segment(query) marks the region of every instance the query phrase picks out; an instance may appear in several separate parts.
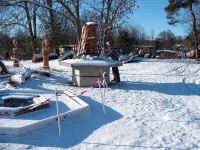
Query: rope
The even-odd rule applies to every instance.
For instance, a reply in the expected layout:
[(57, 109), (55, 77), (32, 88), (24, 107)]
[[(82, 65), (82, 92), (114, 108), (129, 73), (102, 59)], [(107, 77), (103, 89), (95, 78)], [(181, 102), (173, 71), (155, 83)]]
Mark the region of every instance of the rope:
[[(99, 78), (97, 81), (95, 81), (91, 86), (90, 85), (88, 89), (84, 89), (84, 90), (79, 93), (81, 94), (73, 95), (74, 96), (67, 95), (68, 97), (72, 99), (72, 98), (84, 95), (86, 93), (90, 90), (89, 89), (95, 88), (97, 84), (99, 86), (103, 86), (104, 88), (108, 88), (108, 85), (105, 78), (106, 74), (106, 72), (105, 72), (101, 75), (100, 80)], [(99, 83), (100, 81), (100, 85), (98, 83), (98, 81), (99, 80)]]

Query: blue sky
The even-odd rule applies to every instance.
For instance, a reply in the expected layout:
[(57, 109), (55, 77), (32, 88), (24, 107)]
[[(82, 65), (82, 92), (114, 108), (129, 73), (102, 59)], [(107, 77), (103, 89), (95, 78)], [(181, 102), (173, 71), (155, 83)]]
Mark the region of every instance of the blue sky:
[(135, 10), (133, 15), (131, 15), (129, 22), (130, 23), (136, 25), (141, 26), (148, 35), (151, 35), (153, 29), (155, 36), (162, 31), (170, 29), (174, 34), (178, 36), (182, 36), (187, 35), (186, 27), (182, 25), (179, 24), (175, 26), (168, 25), (166, 17), (166, 12), (164, 11), (164, 7), (167, 6), (168, 2), (168, 0), (137, 0), (137, 3), (139, 6), (140, 7)]

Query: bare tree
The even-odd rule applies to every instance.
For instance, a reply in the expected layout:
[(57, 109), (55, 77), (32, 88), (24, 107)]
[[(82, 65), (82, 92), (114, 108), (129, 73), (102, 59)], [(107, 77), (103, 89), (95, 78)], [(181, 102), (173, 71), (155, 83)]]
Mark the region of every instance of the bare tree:
[(8, 8), (1, 14), (3, 15), (7, 14), (4, 20), (3, 19), (1, 23), (0, 21), (0, 26), (3, 28), (7, 28), (12, 27), (10, 28), (15, 28), (15, 26), (20, 26), (29, 32), (30, 38), (31, 36), (31, 41), (32, 49), (35, 50), (36, 50), (37, 45), (36, 41), (37, 37), (37, 22), (36, 24), (37, 18), (37, 9), (38, 7), (29, 3), (27, 2), (29, 1), (12, 1), (14, 0), (9, 1), (3, 0), (5, 1), (1, 1), (0, 4), (1, 8)]
[[(36, 38), (37, 40), (37, 33), (36, 16), (37, 18), (36, 14), (37, 8), (34, 4), (33, 6), (32, 4), (32, 8), (30, 8), (31, 6), (27, 4), (29, 3), (27, 2), (23, 2), (22, 7), (24, 8), (26, 15), (27, 22), (30, 36), (31, 36), (32, 42), (32, 47), (35, 52), (37, 48)], [(32, 16), (31, 14), (31, 10), (32, 9)]]
[[(96, 18), (96, 19), (99, 25), (101, 36), (100, 34), (100, 39), (102, 42), (102, 46), (104, 47), (108, 33), (114, 29), (117, 25), (124, 21), (123, 19), (128, 16), (128, 14), (132, 13), (133, 12), (133, 8), (135, 8), (136, 4), (135, 0), (93, 0), (93, 2), (89, 1), (88, 3), (90, 6), (90, 8), (95, 12), (93, 13), (97, 15)], [(90, 3), (92, 4), (89, 4)]]
[(74, 26), (76, 30), (77, 34), (77, 38), (78, 40), (80, 39), (81, 29), (81, 21), (80, 14), (81, 0), (57, 0), (58, 3), (61, 4), (62, 7), (65, 8), (65, 9), (67, 13), (67, 15), (68, 13), (70, 17), (69, 18), (72, 23)]
[[(63, 16), (71, 22), (76, 31), (77, 35), (77, 40), (81, 39), (80, 38), (81, 30), (81, 25), (83, 20), (81, 15), (83, 15), (85, 10), (88, 12), (93, 12), (89, 14), (90, 18), (92, 18), (99, 24), (100, 34), (100, 40), (103, 44), (102, 45), (104, 46), (106, 39), (113, 29), (119, 25), (119, 24), (124, 22), (124, 18), (128, 16), (128, 14), (132, 13), (136, 5), (135, 0), (90, 0), (86, 1), (82, 0), (46, 0), (45, 4), (43, 0), (42, 2), (39, 0), (1, 0), (0, 5), (6, 6), (10, 6), (22, 4), (25, 4), (27, 20), (30, 20), (30, 18), (28, 14), (29, 9), (29, 5), (31, 4), (41, 8), (47, 9), (49, 13), (50, 17), (50, 21), (52, 32), (54, 32), (55, 18), (54, 14), (58, 14)], [(31, 22), (29, 21), (28, 21), (29, 25), (28, 24), (29, 28), (30, 28), (31, 24)], [(32, 19), (32, 27), (34, 23)], [(30, 32), (32, 34), (30, 29), (29, 29)], [(59, 7), (55, 7), (55, 5), (57, 6)]]
[[(51, 10), (53, 9), (48, 9), (49, 14), (49, 18), (50, 30), (50, 42), (51, 48), (54, 47), (55, 47), (55, 40), (56, 29), (55, 25), (56, 27), (55, 20), (54, 11)], [(49, 8), (53, 8), (53, 1), (51, 0), (46, 0), (47, 5)]]
[(197, 16), (194, 8), (195, 6), (200, 4), (200, 1), (198, 0), (168, 0), (168, 5), (165, 9), (168, 14), (169, 24), (171, 24), (172, 25), (180, 22), (180, 20), (178, 20), (178, 16), (180, 16), (180, 13), (177, 13), (183, 11), (181, 10), (189, 11), (188, 14), (190, 14), (192, 22), (192, 28), (194, 36), (195, 42), (196, 54), (196, 58), (198, 58), (200, 57), (199, 46), (198, 32), (197, 27)]

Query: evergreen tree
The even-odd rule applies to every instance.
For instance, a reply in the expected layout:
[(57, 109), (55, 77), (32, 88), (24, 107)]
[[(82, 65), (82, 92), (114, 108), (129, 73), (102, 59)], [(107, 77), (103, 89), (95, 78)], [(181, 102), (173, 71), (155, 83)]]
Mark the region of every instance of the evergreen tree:
[(168, 15), (167, 17), (169, 20), (169, 24), (173, 25), (180, 22), (181, 21), (177, 19), (179, 14), (177, 13), (183, 10), (189, 11), (190, 14), (192, 19), (192, 28), (194, 36), (195, 42), (196, 54), (196, 58), (198, 58), (200, 57), (199, 46), (198, 34), (197, 25), (197, 17), (195, 13), (194, 6), (200, 4), (200, 1), (198, 0), (168, 0), (168, 5), (165, 9)]

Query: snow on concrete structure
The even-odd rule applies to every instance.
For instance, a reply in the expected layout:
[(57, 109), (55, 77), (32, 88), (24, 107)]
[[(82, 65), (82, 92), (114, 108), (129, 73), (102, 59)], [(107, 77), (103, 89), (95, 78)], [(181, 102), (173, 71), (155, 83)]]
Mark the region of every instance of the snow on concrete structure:
[(58, 62), (61, 64), (59, 65), (61, 65), (69, 67), (72, 67), (72, 79), (75, 85), (77, 86), (86, 87), (91, 86), (95, 84), (97, 80), (101, 78), (104, 72), (106, 73), (105, 79), (108, 84), (109, 84), (110, 80), (110, 76), (109, 78), (110, 72), (110, 67), (119, 66), (122, 64), (120, 62), (108, 59), (97, 60), (81, 59), (69, 59), (67, 60)]
[[(7, 117), (9, 116), (1, 116), (0, 123), (0, 135), (12, 136), (16, 136), (22, 134), (44, 127), (51, 123), (53, 123), (57, 121), (56, 108), (56, 103), (54, 99), (48, 102), (50, 103), (50, 107), (49, 107), (45, 109), (41, 109), (36, 111), (23, 114), (23, 115)], [(89, 111), (89, 105), (80, 99), (81, 98), (76, 97), (71, 93), (66, 91), (65, 94), (62, 94), (59, 99), (60, 118), (61, 120), (66, 119), (77, 116), (81, 114), (88, 113)], [(45, 95), (44, 97), (49, 97), (49, 95)]]

